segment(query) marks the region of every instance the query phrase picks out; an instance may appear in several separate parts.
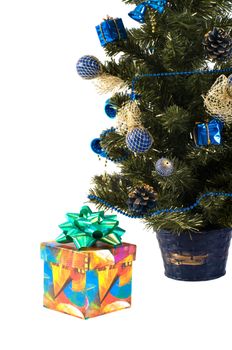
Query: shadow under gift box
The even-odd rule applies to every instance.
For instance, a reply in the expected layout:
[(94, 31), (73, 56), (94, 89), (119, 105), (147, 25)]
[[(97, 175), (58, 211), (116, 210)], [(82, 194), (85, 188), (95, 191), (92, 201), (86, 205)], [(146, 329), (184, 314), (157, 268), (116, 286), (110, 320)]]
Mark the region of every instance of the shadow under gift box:
[(84, 319), (127, 308), (131, 306), (132, 263), (135, 259), (136, 251), (136, 246), (132, 244), (122, 243), (120, 246), (114, 247), (104, 244), (89, 248), (83, 248), (77, 251), (73, 243), (66, 244), (62, 244), (54, 242), (45, 242), (41, 244), (41, 257), (44, 261), (44, 306), (51, 309), (62, 312)]

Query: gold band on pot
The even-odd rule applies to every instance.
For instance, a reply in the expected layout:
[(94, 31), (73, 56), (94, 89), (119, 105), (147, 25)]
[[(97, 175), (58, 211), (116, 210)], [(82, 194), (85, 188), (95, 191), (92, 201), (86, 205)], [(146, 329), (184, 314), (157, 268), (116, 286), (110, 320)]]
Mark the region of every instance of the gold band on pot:
[(205, 255), (193, 256), (187, 253), (181, 254), (175, 253), (171, 253), (166, 257), (167, 261), (169, 264), (178, 265), (191, 265), (195, 266), (199, 265), (203, 265), (208, 256), (208, 254)]

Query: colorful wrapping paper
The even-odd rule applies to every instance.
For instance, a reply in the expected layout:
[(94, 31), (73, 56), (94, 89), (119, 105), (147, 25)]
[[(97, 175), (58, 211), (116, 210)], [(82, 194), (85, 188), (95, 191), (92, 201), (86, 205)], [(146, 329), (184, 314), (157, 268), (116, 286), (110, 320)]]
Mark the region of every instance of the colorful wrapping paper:
[(51, 309), (62, 312), (84, 319), (126, 308), (131, 306), (132, 261), (135, 260), (136, 246), (131, 244), (123, 243), (121, 246), (113, 247), (102, 245), (100, 247), (86, 248), (77, 252), (73, 243), (65, 244), (61, 244), (54, 242), (41, 243), (41, 257), (44, 261), (44, 306)]

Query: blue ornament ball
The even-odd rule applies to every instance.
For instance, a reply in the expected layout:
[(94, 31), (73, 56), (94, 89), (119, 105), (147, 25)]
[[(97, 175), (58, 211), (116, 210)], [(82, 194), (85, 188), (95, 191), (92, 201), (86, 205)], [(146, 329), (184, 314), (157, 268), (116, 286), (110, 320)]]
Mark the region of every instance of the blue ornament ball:
[(93, 152), (102, 157), (106, 157), (107, 156), (105, 152), (102, 148), (100, 143), (101, 141), (101, 139), (100, 138), (96, 138), (92, 140), (91, 145), (90, 145)]
[(227, 82), (230, 87), (232, 86), (232, 73), (228, 78)]
[(110, 99), (108, 99), (105, 104), (105, 112), (108, 117), (112, 119), (114, 119), (116, 117), (117, 113), (117, 105), (111, 102)]
[(232, 97), (232, 74), (228, 77), (227, 82), (227, 89), (226, 89), (229, 96)]
[(89, 80), (96, 78), (102, 73), (102, 67), (101, 63), (96, 57), (88, 55), (85, 55), (79, 59), (76, 65), (76, 68), (78, 75), (84, 79)]
[(156, 171), (160, 176), (167, 177), (173, 174), (174, 168), (173, 162), (166, 158), (161, 158), (156, 162), (155, 167)]
[(143, 153), (149, 150), (151, 147), (153, 143), (153, 139), (150, 133), (145, 129), (140, 127), (136, 127), (127, 133), (126, 140), (126, 142), (128, 149), (136, 153)]

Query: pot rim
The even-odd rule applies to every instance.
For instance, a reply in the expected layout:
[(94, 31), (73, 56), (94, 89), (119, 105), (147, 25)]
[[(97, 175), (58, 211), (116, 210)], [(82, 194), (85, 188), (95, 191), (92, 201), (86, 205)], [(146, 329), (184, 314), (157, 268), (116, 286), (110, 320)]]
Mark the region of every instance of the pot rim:
[(173, 235), (180, 236), (186, 234), (194, 236), (195, 235), (208, 235), (224, 233), (232, 233), (232, 227), (230, 228), (223, 228), (207, 230), (203, 230), (195, 232), (193, 231), (184, 231), (179, 233), (175, 233), (170, 230), (162, 229), (156, 232), (157, 235), (168, 235), (172, 234)]

